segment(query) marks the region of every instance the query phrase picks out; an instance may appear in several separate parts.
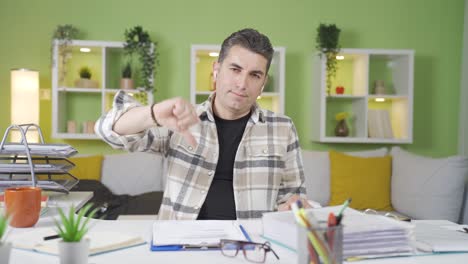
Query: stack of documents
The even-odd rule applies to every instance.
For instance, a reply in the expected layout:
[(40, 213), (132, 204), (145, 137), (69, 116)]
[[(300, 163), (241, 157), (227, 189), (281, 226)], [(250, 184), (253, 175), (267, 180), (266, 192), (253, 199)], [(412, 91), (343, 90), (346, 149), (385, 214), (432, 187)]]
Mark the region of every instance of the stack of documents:
[(164, 220), (160, 221), (156, 221), (153, 225), (153, 233), (151, 249), (154, 251), (167, 251), (191, 249), (203, 249), (214, 248), (219, 249), (219, 245), (220, 239), (241, 240), (245, 241), (249, 239), (247, 233), (237, 221), (213, 220), (207, 220), (195, 221), (186, 220), (182, 221), (178, 220)]
[[(39, 156), (60, 157), (70, 157), (76, 154), (77, 150), (67, 144), (37, 144), (33, 143), (28, 145), (31, 156)], [(26, 154), (24, 145), (19, 143), (7, 143), (3, 145), (3, 149), (0, 149), (0, 154), (26, 155)]]
[[(344, 226), (343, 233), (343, 256), (345, 259), (356, 258), (373, 258), (390, 256), (411, 255), (415, 254), (414, 245), (413, 225), (409, 223), (378, 215), (368, 215), (350, 208), (345, 211), (341, 224)], [(271, 213), (265, 213), (262, 218), (263, 226), (263, 237), (275, 243), (292, 250), (297, 250), (297, 235), (298, 229), (293, 216), (292, 212), (275, 212)], [(318, 209), (312, 209), (306, 210), (307, 214), (315, 218), (322, 223), (326, 223), (328, 216), (330, 212), (337, 214), (342, 206), (336, 206), (334, 207), (326, 207)]]
[(344, 259), (353, 257), (362, 258), (369, 258), (404, 255), (411, 255), (415, 253), (414, 244), (414, 240), (413, 225), (407, 222), (398, 221), (388, 217), (377, 215), (368, 215), (351, 209), (347, 209), (342, 222), (344, 226), (343, 245), (343, 255)]

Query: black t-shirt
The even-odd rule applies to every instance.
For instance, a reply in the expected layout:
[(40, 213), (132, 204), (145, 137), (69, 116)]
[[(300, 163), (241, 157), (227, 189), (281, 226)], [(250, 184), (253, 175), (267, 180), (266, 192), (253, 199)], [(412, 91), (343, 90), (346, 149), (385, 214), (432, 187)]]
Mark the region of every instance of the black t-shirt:
[(227, 220), (236, 220), (236, 214), (233, 187), (233, 169), (235, 158), (239, 144), (241, 140), (247, 123), (250, 117), (250, 112), (249, 114), (239, 119), (233, 120), (225, 120), (220, 118), (215, 115), (215, 119), (219, 143), (219, 157), (214, 178), (212, 182), (206, 198), (198, 216), (199, 220), (204, 219)]

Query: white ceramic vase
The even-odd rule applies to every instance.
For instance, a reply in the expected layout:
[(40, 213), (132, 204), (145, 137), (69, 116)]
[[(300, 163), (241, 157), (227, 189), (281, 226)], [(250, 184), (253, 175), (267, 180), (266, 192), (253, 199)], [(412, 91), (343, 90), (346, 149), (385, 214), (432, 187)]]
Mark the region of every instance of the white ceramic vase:
[(134, 84), (132, 79), (128, 78), (122, 78), (120, 81), (120, 88), (123, 89), (134, 89)]
[(90, 243), (89, 239), (83, 239), (78, 242), (64, 242), (63, 240), (59, 241), (59, 252), (60, 264), (88, 264), (89, 248)]
[(9, 262), (9, 258), (12, 246), (12, 244), (8, 242), (0, 242), (0, 263), (4, 264), (8, 264)]

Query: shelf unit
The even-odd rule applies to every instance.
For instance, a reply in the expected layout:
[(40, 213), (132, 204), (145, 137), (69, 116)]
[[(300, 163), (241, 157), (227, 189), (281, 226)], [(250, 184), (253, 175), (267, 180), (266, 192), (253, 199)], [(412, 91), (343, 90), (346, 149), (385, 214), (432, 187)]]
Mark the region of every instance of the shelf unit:
[[(63, 52), (64, 46), (59, 44), (58, 40), (55, 40), (53, 50), (52, 83), (52, 137), (66, 139), (99, 139), (95, 132), (83, 131), (84, 122), (94, 122), (103, 114), (111, 109), (114, 95), (119, 91), (119, 83), (121, 76), (121, 70), (124, 64), (124, 42), (73, 40), (66, 48), (68, 52)], [(95, 85), (85, 85), (89, 87), (80, 87), (82, 83), (78, 82), (79, 78), (79, 69), (85, 66), (90, 68), (92, 74), (91, 79)], [(147, 92), (142, 88), (124, 90), (131, 94), (141, 92), (145, 92), (148, 99), (148, 103), (151, 104), (153, 99), (152, 92)], [(73, 134), (67, 130), (67, 121), (75, 121), (76, 130)], [(90, 52), (84, 52), (80, 50), (86, 47)], [(138, 71), (134, 71), (134, 76), (139, 75)]]
[[(213, 63), (219, 58), (216, 56), (210, 55), (210, 53), (220, 53), (221, 45), (196, 44), (191, 46), (191, 61), (190, 94), (190, 101), (194, 104), (199, 104), (206, 100), (213, 91), (212, 69)], [(269, 79), (262, 94), (257, 100), (258, 104), (263, 108), (279, 113), (284, 113), (285, 103), (284, 104), (285, 76), (285, 47), (274, 47), (275, 52), (273, 57), (269, 71)]]
[[(413, 82), (414, 50), (358, 49), (342, 49), (338, 55), (345, 57), (338, 61), (336, 74), (332, 81), (331, 89), (327, 94), (326, 75), (326, 58), (317, 54), (313, 56), (313, 67), (312, 120), (312, 141), (328, 143), (373, 143), (406, 144), (413, 143)], [(350, 116), (347, 121), (350, 132), (347, 137), (336, 137), (334, 132), (337, 122), (334, 116), (340, 112), (348, 112)], [(377, 80), (384, 81), (384, 91), (376, 91), (375, 84)], [(337, 95), (337, 91), (339, 86), (344, 87), (344, 92)]]

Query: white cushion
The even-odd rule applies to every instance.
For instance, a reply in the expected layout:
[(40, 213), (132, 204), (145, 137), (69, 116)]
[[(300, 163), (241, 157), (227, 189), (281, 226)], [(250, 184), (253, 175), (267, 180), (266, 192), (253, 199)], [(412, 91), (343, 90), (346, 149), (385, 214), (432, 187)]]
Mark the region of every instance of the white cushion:
[(393, 147), (391, 151), (392, 158), (392, 180), (391, 191), (392, 205), (395, 210), (415, 219), (443, 219), (455, 222), (459, 220), (463, 198), (465, 182), (465, 178), (468, 173), (468, 159), (465, 157), (456, 156), (444, 158), (432, 158), (420, 156), (405, 151), (398, 147)]
[(115, 194), (123, 194), (136, 195), (153, 191), (163, 191), (163, 181), (164, 169), (163, 156), (158, 154), (154, 154), (135, 152), (136, 153), (116, 154), (106, 155), (103, 160), (101, 181), (105, 185)]
[[(310, 151), (304, 150), (302, 151), (305, 179), (305, 183), (308, 199), (319, 202), (322, 206), (328, 205), (330, 198), (330, 166), (329, 151)], [(350, 155), (362, 157), (378, 157), (387, 155), (387, 148), (380, 148), (374, 150), (354, 152), (346, 152)]]

